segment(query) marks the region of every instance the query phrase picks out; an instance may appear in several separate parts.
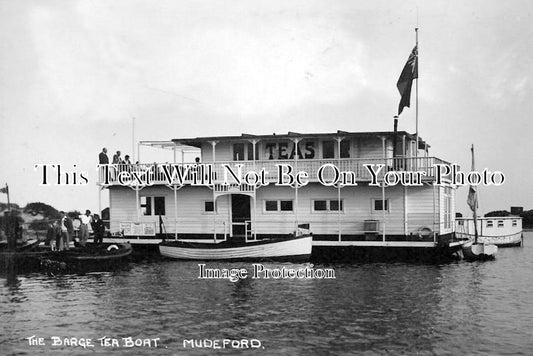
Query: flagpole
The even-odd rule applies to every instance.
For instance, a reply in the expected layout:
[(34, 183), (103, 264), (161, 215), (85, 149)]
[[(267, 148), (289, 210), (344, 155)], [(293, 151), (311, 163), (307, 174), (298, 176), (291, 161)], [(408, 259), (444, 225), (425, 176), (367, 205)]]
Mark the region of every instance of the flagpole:
[[(419, 143), (417, 142), (419, 141), (418, 136), (418, 87), (419, 77), (417, 74), (416, 83), (416, 97), (415, 112), (415, 116), (416, 126), (415, 133), (416, 141), (415, 154), (416, 168), (418, 165), (418, 147)], [(418, 38), (418, 28), (419, 27), (415, 28), (416, 41), (416, 45), (417, 55), (416, 59), (417, 73), (418, 71), (418, 61), (419, 57)]]
[(134, 163), (136, 162), (135, 147), (135, 117), (132, 117), (132, 162)]

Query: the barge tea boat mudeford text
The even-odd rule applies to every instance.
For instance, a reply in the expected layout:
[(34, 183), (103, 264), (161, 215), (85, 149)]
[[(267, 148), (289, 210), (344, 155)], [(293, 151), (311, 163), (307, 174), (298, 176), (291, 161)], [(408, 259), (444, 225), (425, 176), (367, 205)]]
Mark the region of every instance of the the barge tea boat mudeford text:
[(419, 138), (406, 132), (350, 132), (340, 131), (333, 133), (305, 134), (291, 132), (287, 134), (226, 136), (176, 139), (168, 141), (141, 141), (138, 145), (138, 159), (142, 162), (141, 147), (147, 146), (173, 150), (173, 163), (146, 163), (122, 165), (101, 165), (98, 169), (99, 194), (106, 188), (109, 192), (111, 233), (124, 235), (134, 246), (139, 244), (156, 246), (164, 239), (190, 242), (235, 243), (295, 237), (300, 224), (308, 224), (313, 236), (313, 257), (332, 259), (344, 257), (354, 260), (373, 257), (433, 258), (454, 253), (461, 249), (461, 241), (454, 239), (456, 186), (450, 181), (450, 171), (437, 168), (448, 163), (429, 154), (429, 145)]

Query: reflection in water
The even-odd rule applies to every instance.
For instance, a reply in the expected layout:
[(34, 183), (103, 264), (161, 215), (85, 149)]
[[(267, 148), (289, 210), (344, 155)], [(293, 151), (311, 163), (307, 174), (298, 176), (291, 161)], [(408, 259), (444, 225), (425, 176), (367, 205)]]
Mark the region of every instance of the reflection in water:
[[(30, 348), (24, 338), (33, 335), (49, 338), (53, 336), (98, 338), (103, 337), (161, 338), (157, 354), (211, 354), (213, 350), (184, 350), (182, 344), (184, 339), (260, 339), (264, 348), (258, 353), (277, 355), (327, 355), (375, 353), (382, 354), (529, 354), (533, 346), (528, 334), (533, 322), (533, 285), (530, 274), (533, 263), (533, 247), (527, 245), (523, 248), (501, 249), (496, 261), (477, 263), (456, 262), (440, 265), (396, 263), (341, 264), (315, 267), (333, 267), (337, 275), (335, 280), (269, 280), (248, 278), (234, 283), (227, 280), (208, 280), (198, 279), (198, 263), (174, 261), (147, 261), (131, 264), (129, 268), (108, 272), (52, 276), (39, 274), (21, 275), (4, 275), (0, 290), (0, 314), (3, 322), (0, 331), (0, 349), (2, 354), (108, 354), (109, 350), (99, 347), (88, 350), (59, 347)], [(207, 263), (210, 268), (247, 268), (251, 273), (252, 265), (240, 263)], [(131, 349), (119, 348), (113, 351), (120, 354), (154, 354), (154, 349), (142, 348)], [(265, 264), (272, 269), (292, 264)]]

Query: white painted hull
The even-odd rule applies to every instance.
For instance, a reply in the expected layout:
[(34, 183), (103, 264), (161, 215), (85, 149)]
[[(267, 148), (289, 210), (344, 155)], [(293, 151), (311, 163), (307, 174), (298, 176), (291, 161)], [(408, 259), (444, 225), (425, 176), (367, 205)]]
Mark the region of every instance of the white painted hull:
[(464, 258), (467, 260), (485, 260), (494, 259), (498, 249), (498, 247), (494, 245), (490, 244), (479, 243), (475, 244), (470, 241), (462, 246)]
[(279, 240), (251, 242), (241, 246), (231, 247), (221, 247), (211, 244), (203, 244), (199, 243), (187, 245), (179, 242), (164, 242), (159, 245), (160, 252), (163, 256), (176, 259), (195, 260), (250, 260), (273, 259), (306, 259), (310, 257), (312, 248), (312, 236), (305, 235), (300, 237), (284, 240)]
[[(494, 245), (501, 247), (517, 246), (521, 246), (522, 242), (522, 230), (513, 234), (500, 236), (479, 236), (478, 239), (479, 242), (482, 243)], [(473, 240), (475, 235), (470, 234), (462, 233), (456, 233), (456, 237), (461, 238)]]

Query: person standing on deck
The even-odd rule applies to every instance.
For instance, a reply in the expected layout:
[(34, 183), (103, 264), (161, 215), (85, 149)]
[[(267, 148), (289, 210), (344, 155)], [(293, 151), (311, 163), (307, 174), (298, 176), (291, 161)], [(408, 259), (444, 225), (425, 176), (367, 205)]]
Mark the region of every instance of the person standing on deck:
[(62, 230), (60, 224), (61, 226), (61, 221), (55, 220), (53, 224), (53, 235), (55, 238), (55, 250), (60, 251), (64, 250), (64, 244)]
[(107, 149), (104, 147), (99, 155), (99, 164), (109, 164), (109, 160), (107, 154)]
[(80, 244), (83, 248), (86, 244), (87, 240), (89, 236), (89, 225), (92, 221), (91, 217), (90, 213), (91, 214), (90, 210), (86, 210), (86, 211), (85, 215), (80, 215), (79, 218), (81, 221), (80, 230), (79, 228), (80, 234)]
[(123, 162), (121, 156), (121, 152), (119, 151), (117, 151), (115, 155), (113, 157), (113, 162), (111, 163), (116, 164), (122, 164)]
[(70, 246), (70, 238), (68, 228), (68, 224), (67, 220), (68, 218), (65, 213), (66, 212), (60, 211), (61, 216), (60, 223), (61, 235), (61, 239), (63, 243), (64, 250), (68, 250)]
[(69, 248), (71, 240), (72, 242), (74, 238), (74, 228), (72, 219), (67, 215), (65, 217), (64, 223), (67, 229), (68, 236), (67, 237), (67, 249)]
[(105, 226), (103, 220), (101, 220), (98, 214), (94, 214), (93, 217), (93, 222), (91, 223), (94, 234), (94, 241), (95, 245), (103, 243), (103, 239), (105, 231)]

